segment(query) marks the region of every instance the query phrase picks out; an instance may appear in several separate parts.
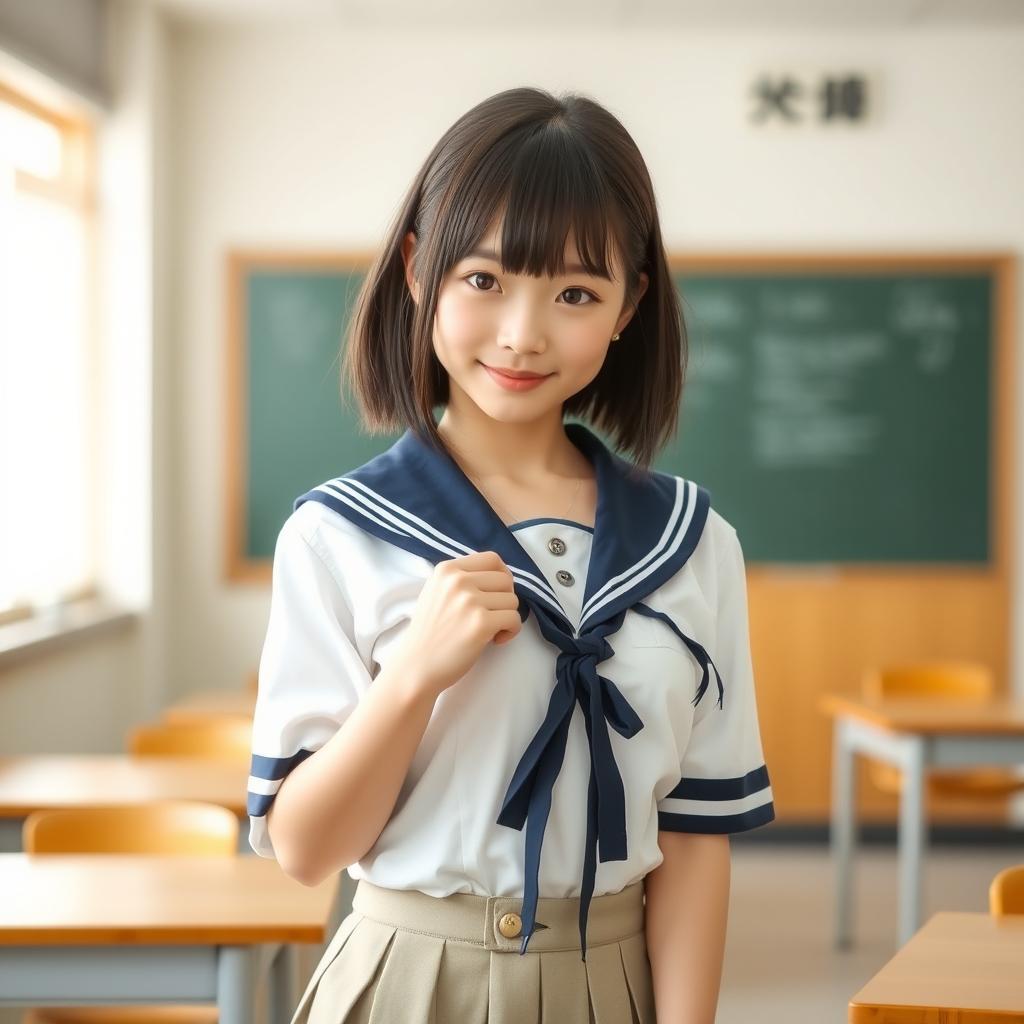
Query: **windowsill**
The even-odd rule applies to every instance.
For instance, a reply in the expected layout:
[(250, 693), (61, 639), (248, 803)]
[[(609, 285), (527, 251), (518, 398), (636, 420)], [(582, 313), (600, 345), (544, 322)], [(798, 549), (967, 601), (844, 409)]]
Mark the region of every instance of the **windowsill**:
[(115, 606), (104, 600), (90, 599), (75, 602), (56, 612), (10, 623), (0, 626), (0, 668), (5, 668), (16, 662), (73, 645), (82, 639), (128, 627), (138, 620), (139, 612), (123, 607)]

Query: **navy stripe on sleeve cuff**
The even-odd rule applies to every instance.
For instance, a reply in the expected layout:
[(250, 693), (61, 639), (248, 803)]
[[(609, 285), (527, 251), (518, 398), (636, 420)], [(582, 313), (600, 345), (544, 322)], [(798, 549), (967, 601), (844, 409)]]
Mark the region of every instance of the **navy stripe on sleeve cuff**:
[(766, 764), (740, 777), (723, 779), (709, 779), (683, 778), (677, 786), (668, 794), (666, 798), (700, 800), (725, 800), (738, 799), (760, 791), (770, 786)]
[(300, 748), (296, 753), (287, 757), (273, 757), (252, 753), (250, 773), (253, 777), (268, 780), (280, 780), (316, 751), (304, 748)]
[(727, 815), (706, 815), (682, 814), (662, 811), (658, 812), (658, 830), (704, 834), (724, 834), (745, 831), (767, 824), (775, 819), (774, 802), (769, 802), (744, 812)]

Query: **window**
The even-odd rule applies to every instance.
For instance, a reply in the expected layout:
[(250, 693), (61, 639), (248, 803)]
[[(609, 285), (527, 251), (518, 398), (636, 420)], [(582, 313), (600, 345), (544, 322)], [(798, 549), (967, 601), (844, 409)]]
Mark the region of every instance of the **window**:
[(96, 592), (96, 507), (95, 424), (97, 372), (94, 323), (96, 280), (92, 125), (48, 109), (0, 83), (0, 624), (51, 612)]

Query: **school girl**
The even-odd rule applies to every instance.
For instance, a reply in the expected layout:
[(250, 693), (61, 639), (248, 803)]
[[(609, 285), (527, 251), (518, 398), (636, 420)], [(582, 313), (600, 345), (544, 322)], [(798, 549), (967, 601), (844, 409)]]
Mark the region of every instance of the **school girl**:
[(685, 327), (663, 247), (650, 176), (633, 139), (613, 115), (588, 97), (518, 87), (487, 98), (458, 119), (439, 140), (416, 177), (360, 294), (343, 365), (368, 430), (402, 432), (383, 453), (298, 497), (276, 543), (269, 623), (259, 669), (249, 801), (251, 847), (309, 885), (345, 868), (357, 883), (352, 909), (333, 936), (296, 1009), (292, 1024), (614, 1024), (713, 1021), (720, 983), (729, 883), (729, 835), (773, 821), (773, 800), (759, 733), (748, 633), (744, 562), (736, 532), (697, 482), (649, 468), (654, 455), (675, 434), (687, 358)]

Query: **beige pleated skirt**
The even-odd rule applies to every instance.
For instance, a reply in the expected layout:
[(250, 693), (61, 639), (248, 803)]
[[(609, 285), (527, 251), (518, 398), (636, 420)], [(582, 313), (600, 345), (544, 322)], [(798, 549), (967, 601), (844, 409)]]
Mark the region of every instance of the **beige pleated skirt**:
[(351, 912), (344, 918), (312, 975), (290, 1024), (655, 1024), (653, 989), (644, 931), (644, 884), (641, 880), (617, 893), (593, 897), (589, 908), (586, 962), (581, 959), (578, 898), (539, 898), (536, 919), (549, 927), (535, 930), (525, 954), (520, 954), (521, 937), (507, 937), (519, 924), (523, 899), (458, 893), (440, 898), (415, 890), (392, 890), (358, 880)]

